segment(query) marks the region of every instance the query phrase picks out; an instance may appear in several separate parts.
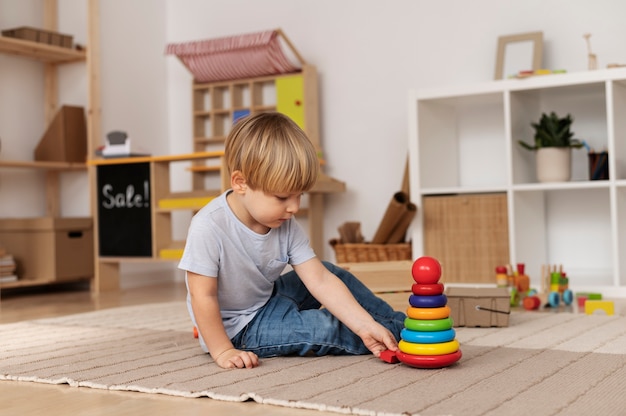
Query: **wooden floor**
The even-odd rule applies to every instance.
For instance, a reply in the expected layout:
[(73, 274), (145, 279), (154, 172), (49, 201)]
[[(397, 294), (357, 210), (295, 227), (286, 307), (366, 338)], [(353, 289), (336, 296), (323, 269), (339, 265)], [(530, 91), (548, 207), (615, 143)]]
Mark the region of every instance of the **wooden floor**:
[[(233, 403), (203, 398), (194, 399), (142, 393), (106, 391), (88, 388), (77, 388), (64, 385), (49, 385), (27, 382), (0, 381), (0, 416), (19, 415), (75, 416), (122, 415), (142, 416), (177, 415), (193, 416), (198, 415), (207, 416), (235, 415), (254, 416), (258, 415), (271, 416), (328, 416), (337, 414), (313, 410), (299, 410), (267, 405), (261, 405), (253, 402)], [(108, 293), (93, 297), (86, 286), (78, 285), (47, 289), (40, 293), (16, 293), (4, 291), (0, 292), (0, 324), (40, 318), (59, 316), (114, 307), (180, 300), (184, 300), (186, 293), (184, 283), (179, 282), (150, 287), (144, 287), (127, 290), (117, 293)]]

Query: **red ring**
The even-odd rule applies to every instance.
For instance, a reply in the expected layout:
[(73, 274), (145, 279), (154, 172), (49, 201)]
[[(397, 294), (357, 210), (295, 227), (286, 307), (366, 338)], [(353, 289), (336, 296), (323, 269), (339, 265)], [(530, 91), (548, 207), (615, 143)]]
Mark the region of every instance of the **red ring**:
[(396, 351), (396, 356), (399, 360), (401, 362), (407, 365), (418, 368), (440, 368), (449, 366), (461, 359), (462, 353), (460, 349), (453, 353), (442, 355), (413, 355), (404, 353), (400, 351)]
[(428, 284), (422, 284), (414, 283), (412, 286), (412, 293), (416, 295), (423, 295), (427, 296), (434, 295), (441, 295), (444, 291), (444, 286), (442, 283)]

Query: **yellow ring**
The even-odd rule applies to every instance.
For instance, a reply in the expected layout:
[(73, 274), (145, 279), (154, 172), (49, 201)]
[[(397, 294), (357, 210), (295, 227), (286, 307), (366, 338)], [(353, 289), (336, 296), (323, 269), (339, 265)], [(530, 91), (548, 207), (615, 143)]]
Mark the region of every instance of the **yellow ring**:
[(454, 353), (460, 348), (459, 342), (456, 339), (448, 342), (431, 344), (413, 343), (407, 342), (403, 340), (399, 340), (398, 346), (399, 350), (406, 354), (415, 355), (442, 355)]
[(423, 320), (430, 320), (448, 318), (451, 312), (449, 306), (445, 305), (445, 306), (433, 308), (424, 308), (408, 307), (407, 312), (408, 317), (412, 319)]

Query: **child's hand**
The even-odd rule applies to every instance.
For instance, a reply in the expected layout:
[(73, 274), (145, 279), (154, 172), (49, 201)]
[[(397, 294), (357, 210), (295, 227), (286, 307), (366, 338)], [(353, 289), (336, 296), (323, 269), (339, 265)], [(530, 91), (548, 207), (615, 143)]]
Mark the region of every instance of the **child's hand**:
[(224, 351), (214, 358), (214, 361), (222, 368), (253, 368), (259, 366), (259, 361), (258, 357), (255, 353), (247, 351), (243, 351), (232, 348)]
[(379, 357), (380, 353), (386, 350), (397, 351), (398, 349), (397, 342), (394, 336), (389, 330), (378, 323), (374, 322), (374, 325), (366, 328), (358, 334), (363, 341), (365, 346), (372, 352), (374, 356)]

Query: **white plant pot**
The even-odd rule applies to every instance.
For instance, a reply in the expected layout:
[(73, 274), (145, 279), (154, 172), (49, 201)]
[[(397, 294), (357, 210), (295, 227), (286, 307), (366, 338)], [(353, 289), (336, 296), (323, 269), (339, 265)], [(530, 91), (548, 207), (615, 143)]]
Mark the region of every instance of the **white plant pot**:
[(569, 181), (571, 178), (571, 148), (567, 147), (547, 147), (536, 150), (536, 158), (537, 180), (540, 182), (560, 182)]

